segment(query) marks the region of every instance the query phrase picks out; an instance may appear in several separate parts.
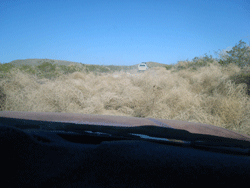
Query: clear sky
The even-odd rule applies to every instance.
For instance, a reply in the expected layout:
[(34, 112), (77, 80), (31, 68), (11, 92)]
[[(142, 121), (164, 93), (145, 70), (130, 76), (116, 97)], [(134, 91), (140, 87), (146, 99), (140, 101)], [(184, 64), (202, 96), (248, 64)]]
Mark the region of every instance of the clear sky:
[(191, 60), (205, 54), (214, 55), (214, 51), (225, 49), (233, 46), (238, 43), (241, 39), (249, 45), (250, 37), (250, 0), (235, 0), (0, 0), (0, 62), (5, 63), (19, 59), (45, 58), (50, 59), (66, 60), (88, 64), (111, 65), (132, 65), (144, 62), (150, 61), (167, 64), (176, 63), (182, 60)]

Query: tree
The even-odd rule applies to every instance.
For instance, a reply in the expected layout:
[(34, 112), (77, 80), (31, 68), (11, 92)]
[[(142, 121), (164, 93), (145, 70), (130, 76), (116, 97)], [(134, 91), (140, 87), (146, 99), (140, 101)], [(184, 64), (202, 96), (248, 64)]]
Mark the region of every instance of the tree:
[(222, 65), (227, 65), (231, 63), (233, 63), (237, 65), (242, 68), (245, 66), (250, 65), (250, 47), (246, 45), (246, 43), (241, 40), (240, 39), (239, 44), (236, 44), (230, 51), (226, 51), (227, 54), (224, 59), (222, 59), (218, 62)]

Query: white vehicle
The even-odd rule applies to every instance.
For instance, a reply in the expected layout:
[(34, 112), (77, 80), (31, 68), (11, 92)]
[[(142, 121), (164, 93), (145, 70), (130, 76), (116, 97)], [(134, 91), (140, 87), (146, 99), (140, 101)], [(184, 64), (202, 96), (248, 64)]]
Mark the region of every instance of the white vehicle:
[(138, 71), (144, 71), (148, 69), (148, 67), (146, 63), (147, 62), (142, 62), (142, 63), (138, 65)]

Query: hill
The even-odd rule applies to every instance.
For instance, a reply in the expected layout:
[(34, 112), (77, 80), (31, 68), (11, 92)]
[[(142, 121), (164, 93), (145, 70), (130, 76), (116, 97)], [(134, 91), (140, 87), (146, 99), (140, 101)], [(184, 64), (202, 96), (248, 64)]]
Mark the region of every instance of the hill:
[[(34, 66), (42, 64), (44, 62), (48, 62), (53, 64), (64, 65), (69, 66), (67, 65), (74, 64), (79, 64), (79, 62), (67, 61), (63, 60), (45, 59), (24, 59), (20, 60), (16, 60), (9, 62), (10, 64), (17, 65), (34, 65)], [(111, 67), (109, 68), (114, 67), (118, 68), (118, 67), (122, 69), (127, 68), (132, 69), (137, 68), (137, 67), (139, 63), (134, 65), (128, 66), (110, 65), (103, 66), (105, 65), (100, 65), (98, 66)], [(147, 62), (147, 64), (149, 68), (156, 67), (163, 67), (167, 65), (168, 64), (163, 64), (155, 62), (153, 62), (149, 61), (151, 62)], [(91, 65), (89, 64), (84, 64), (87, 65)]]
[(34, 66), (42, 64), (44, 62), (48, 62), (54, 64), (63, 65), (67, 65), (65, 66), (72, 64), (78, 64), (80, 63), (69, 61), (61, 60), (45, 59), (25, 59), (21, 60), (16, 60), (9, 62), (11, 64), (20, 66), (18, 65), (32, 65)]
[[(98, 65), (84, 64), (77, 62), (61, 60), (47, 59), (24, 59), (22, 60), (15, 60), (8, 63), (6, 64), (17, 66), (29, 65), (30, 66), (36, 66), (40, 65), (44, 62), (48, 62), (59, 66), (63, 66), (76, 65), (82, 67), (86, 67), (90, 70), (100, 70), (101, 72), (104, 71), (104, 72), (109, 71), (113, 72), (114, 71), (124, 71), (137, 70), (139, 63), (134, 65), (129, 66), (109, 65)], [(146, 63), (149, 68), (156, 67), (164, 67), (168, 65), (150, 61)]]

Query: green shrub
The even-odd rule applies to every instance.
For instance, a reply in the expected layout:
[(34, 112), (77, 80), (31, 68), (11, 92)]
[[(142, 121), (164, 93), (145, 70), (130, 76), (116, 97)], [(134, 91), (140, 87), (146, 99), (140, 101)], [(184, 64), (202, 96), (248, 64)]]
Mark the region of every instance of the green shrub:
[(197, 57), (193, 58), (193, 60), (189, 63), (189, 67), (197, 67), (195, 68), (199, 67), (202, 67), (207, 66), (212, 63), (215, 59), (213, 59), (212, 55), (208, 56), (206, 53), (203, 57), (199, 58)]
[(105, 72), (106, 73), (110, 71), (110, 69), (106, 67), (101, 66), (100, 68), (100, 72)]
[(33, 74), (33, 76), (36, 72), (34, 68), (30, 65), (23, 65), (19, 66), (19, 69), (24, 72), (31, 74)]
[(120, 70), (119, 66), (109, 65), (110, 66), (106, 66), (110, 69), (111, 72), (120, 71)]
[(239, 44), (236, 44), (230, 51), (226, 51), (226, 55), (224, 55), (224, 58), (219, 60), (219, 64), (222, 64), (220, 65), (225, 66), (231, 63), (233, 63), (242, 68), (249, 65), (250, 63), (250, 47), (246, 45), (246, 43), (241, 40), (240, 39)]
[(88, 72), (94, 72), (96, 70), (96, 66), (94, 65), (87, 65), (86, 67)]
[(167, 65), (164, 67), (168, 70), (172, 69), (173, 67), (173, 65)]
[(64, 74), (69, 74), (77, 71), (77, 68), (75, 66), (71, 66), (61, 65), (59, 66), (61, 70), (62, 70)]
[(110, 67), (106, 67), (97, 65), (86, 65), (86, 72), (96, 72), (94, 73), (100, 72), (98, 73), (103, 72), (110, 72), (111, 67), (110, 69)]
[(5, 73), (9, 72), (11, 69), (15, 67), (13, 64), (9, 63), (4, 63), (6, 64), (0, 64), (0, 72)]
[(4, 92), (2, 87), (0, 87), (0, 111), (4, 110), (6, 98), (6, 94)]
[(178, 71), (185, 69), (189, 68), (188, 67), (188, 62), (189, 64), (188, 60), (184, 61), (178, 61), (178, 63), (174, 65), (175, 70)]
[[(174, 72), (186, 69), (188, 69), (192, 71), (192, 70), (196, 71), (197, 69), (201, 67), (210, 66), (210, 64), (215, 63), (213, 62), (217, 62), (215, 58), (213, 58), (211, 54), (209, 57), (206, 53), (204, 56), (200, 57), (196, 57), (191, 60), (193, 61), (187, 61), (189, 60), (183, 61), (178, 61), (178, 63), (172, 67), (176, 68)], [(169, 70), (168, 68), (171, 68), (169, 67), (165, 67)]]
[(56, 70), (56, 65), (48, 62), (43, 62), (42, 64), (37, 66), (38, 69), (43, 72), (52, 72)]
[(36, 66), (35, 69), (36, 73), (35, 73), (39, 78), (43, 78), (52, 79), (58, 76), (58, 73), (56, 71), (56, 66), (58, 65), (54, 64), (53, 64), (49, 62), (44, 62), (41, 64)]

